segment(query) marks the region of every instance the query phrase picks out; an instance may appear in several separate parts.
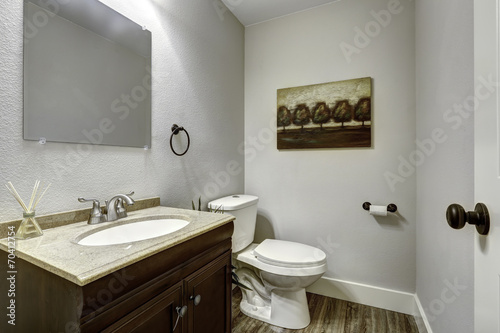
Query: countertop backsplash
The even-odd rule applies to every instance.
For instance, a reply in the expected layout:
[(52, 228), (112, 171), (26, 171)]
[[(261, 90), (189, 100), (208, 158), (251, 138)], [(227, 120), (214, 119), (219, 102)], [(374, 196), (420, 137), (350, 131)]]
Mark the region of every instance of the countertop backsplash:
[[(74, 223), (85, 221), (89, 218), (90, 211), (92, 206), (90, 202), (89, 206), (83, 209), (63, 212), (53, 214), (36, 216), (36, 219), (42, 230), (44, 230)], [(127, 206), (127, 212), (129, 212), (154, 207), (160, 205), (160, 197), (152, 197), (154, 198), (136, 199), (134, 205)], [(17, 231), (22, 219), (17, 220), (6, 221), (0, 222), (0, 239), (6, 238), (7, 236), (9, 226), (14, 226)]]

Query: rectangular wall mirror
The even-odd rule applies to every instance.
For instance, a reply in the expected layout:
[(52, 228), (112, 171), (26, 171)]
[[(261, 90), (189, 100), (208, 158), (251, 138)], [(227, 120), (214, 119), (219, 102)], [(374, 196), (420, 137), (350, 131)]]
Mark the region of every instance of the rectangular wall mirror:
[(151, 147), (151, 32), (96, 0), (66, 1), (24, 0), (24, 140), (38, 140), (44, 137), (47, 141), (97, 144), (136, 147)]

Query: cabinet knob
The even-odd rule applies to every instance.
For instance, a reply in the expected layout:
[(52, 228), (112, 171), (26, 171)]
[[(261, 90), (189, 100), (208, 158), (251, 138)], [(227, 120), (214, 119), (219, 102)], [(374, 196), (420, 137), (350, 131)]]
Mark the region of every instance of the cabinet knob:
[(172, 330), (172, 332), (174, 332), (179, 322), (179, 319), (183, 317), (184, 317), (187, 312), (187, 306), (183, 306), (181, 307), (179, 306), (175, 308), (175, 309), (178, 315), (177, 319), (174, 326)]
[(190, 296), (190, 300), (193, 300), (194, 302), (195, 307), (197, 305), (201, 302), (201, 295), (198, 295), (194, 296)]
[(490, 224), (489, 213), (486, 206), (482, 202), (475, 205), (475, 210), (467, 212), (465, 210), (461, 205), (457, 204), (452, 204), (447, 208), (446, 215), (447, 221), (450, 226), (455, 229), (460, 229), (464, 227), (466, 223), (472, 224), (476, 226), (477, 232), (482, 235), (487, 235), (489, 231)]
[(187, 312), (188, 309), (187, 306), (184, 306), (180, 307), (176, 307), (176, 311), (179, 317), (184, 317)]

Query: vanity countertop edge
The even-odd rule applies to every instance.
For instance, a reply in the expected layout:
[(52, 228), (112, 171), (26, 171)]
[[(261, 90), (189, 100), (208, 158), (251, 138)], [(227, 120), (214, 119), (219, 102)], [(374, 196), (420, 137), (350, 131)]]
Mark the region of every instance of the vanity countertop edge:
[[(84, 286), (118, 270), (182, 243), (233, 221), (235, 216), (230, 215), (167, 207), (158, 206), (130, 212), (127, 217), (116, 221), (90, 225), (85, 221), (79, 222), (44, 230), (44, 234), (40, 237), (24, 240), (15, 240), (15, 256), (72, 282), (80, 286)], [(166, 216), (185, 219), (190, 222), (186, 227), (170, 234), (145, 240), (122, 244), (101, 246), (85, 246), (77, 244), (77, 240), (81, 238), (82, 234), (88, 234), (95, 231), (148, 218), (157, 219)], [(0, 249), (6, 252), (9, 248), (8, 238), (0, 239)]]

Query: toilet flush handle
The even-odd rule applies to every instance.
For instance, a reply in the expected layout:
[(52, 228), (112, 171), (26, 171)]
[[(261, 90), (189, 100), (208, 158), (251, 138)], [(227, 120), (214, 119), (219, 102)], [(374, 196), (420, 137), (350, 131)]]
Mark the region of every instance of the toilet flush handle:
[(194, 302), (195, 307), (197, 305), (201, 302), (201, 295), (198, 295), (194, 296), (190, 296), (190, 300), (193, 300)]

